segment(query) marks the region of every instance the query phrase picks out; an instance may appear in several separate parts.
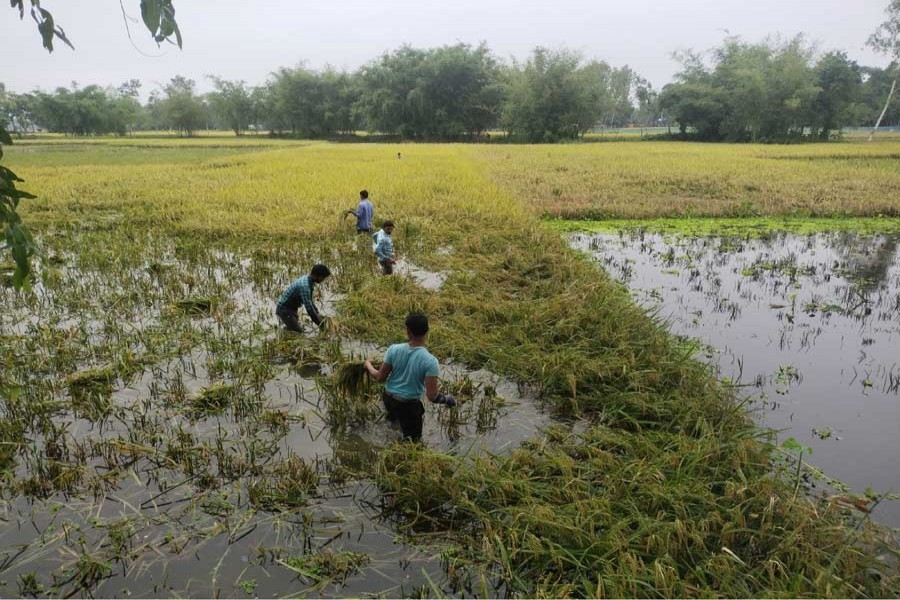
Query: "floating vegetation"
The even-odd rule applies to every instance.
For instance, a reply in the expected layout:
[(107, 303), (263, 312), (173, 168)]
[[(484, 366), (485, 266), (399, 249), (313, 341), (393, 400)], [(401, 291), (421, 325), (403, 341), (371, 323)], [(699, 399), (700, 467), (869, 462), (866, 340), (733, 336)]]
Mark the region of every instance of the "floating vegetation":
[(350, 575), (355, 572), (361, 567), (369, 563), (371, 559), (369, 555), (352, 551), (344, 552), (336, 552), (327, 548), (320, 553), (298, 556), (292, 556), (280, 561), (280, 564), (293, 571), (306, 580), (316, 584), (320, 588), (333, 581), (341, 583)]
[(188, 407), (188, 411), (193, 417), (198, 418), (210, 415), (220, 414), (226, 410), (241, 394), (241, 389), (239, 385), (219, 383), (205, 388), (201, 390), (193, 397), (189, 400)]
[(263, 510), (281, 510), (305, 506), (308, 502), (309, 496), (314, 493), (319, 482), (319, 475), (315, 469), (298, 456), (290, 456), (276, 465), (268, 475), (257, 481), (251, 483), (248, 491), (251, 504)]

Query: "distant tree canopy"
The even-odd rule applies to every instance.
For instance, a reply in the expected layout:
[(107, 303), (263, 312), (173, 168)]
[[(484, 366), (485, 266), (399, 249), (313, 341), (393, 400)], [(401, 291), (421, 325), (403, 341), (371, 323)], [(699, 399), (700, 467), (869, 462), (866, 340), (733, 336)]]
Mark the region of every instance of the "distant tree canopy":
[[(801, 36), (786, 42), (770, 40), (755, 44), (746, 43), (737, 38), (730, 38), (711, 53), (711, 60), (708, 65), (699, 54), (691, 53), (681, 54), (682, 70), (676, 77), (676, 82), (665, 87), (659, 97), (660, 108), (680, 127), (682, 133), (706, 140), (747, 141), (776, 141), (811, 134), (827, 139), (831, 132), (849, 125), (871, 125), (878, 117), (878, 108), (873, 89), (883, 87), (880, 70), (862, 68), (841, 52), (831, 52), (818, 57)], [(894, 107), (894, 116), (887, 122), (897, 122), (898, 107)]]

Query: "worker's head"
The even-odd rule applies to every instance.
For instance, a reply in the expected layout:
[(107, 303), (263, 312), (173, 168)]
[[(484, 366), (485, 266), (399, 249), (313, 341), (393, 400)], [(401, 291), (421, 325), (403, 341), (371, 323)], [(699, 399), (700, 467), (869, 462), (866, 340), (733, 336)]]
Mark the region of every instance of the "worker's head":
[(427, 316), (421, 313), (413, 313), (407, 316), (405, 321), (408, 337), (411, 339), (417, 339), (424, 338), (427, 334), (429, 330), (429, 325)]
[(368, 191), (366, 190), (361, 190), (359, 194), (361, 199), (363, 200), (368, 199), (369, 195)]
[(394, 222), (391, 220), (386, 220), (383, 224), (382, 228), (384, 232), (388, 234), (389, 235), (391, 235), (394, 229)]
[(323, 264), (317, 264), (312, 267), (309, 277), (312, 281), (318, 283), (323, 281), (330, 276), (331, 272), (327, 266)]

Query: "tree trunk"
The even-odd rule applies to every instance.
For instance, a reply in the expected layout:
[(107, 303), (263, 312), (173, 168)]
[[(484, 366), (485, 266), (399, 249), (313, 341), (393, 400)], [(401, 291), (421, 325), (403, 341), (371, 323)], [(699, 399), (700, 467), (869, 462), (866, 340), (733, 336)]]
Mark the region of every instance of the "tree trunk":
[(873, 129), (868, 138), (868, 141), (871, 142), (875, 133), (879, 127), (889, 107), (891, 100), (896, 89), (897, 83), (897, 78), (895, 77), (890, 91), (887, 100), (881, 113)]

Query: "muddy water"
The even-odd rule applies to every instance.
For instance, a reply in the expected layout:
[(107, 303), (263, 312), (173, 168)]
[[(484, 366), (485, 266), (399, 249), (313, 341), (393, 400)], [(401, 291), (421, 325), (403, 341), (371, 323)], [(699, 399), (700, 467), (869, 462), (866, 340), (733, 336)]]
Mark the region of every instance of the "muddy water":
[[(791, 235), (782, 233), (763, 239), (693, 238), (633, 233), (616, 235), (574, 235), (570, 241), (575, 248), (588, 252), (614, 277), (626, 284), (638, 301), (667, 322), (674, 333), (695, 338), (708, 346), (701, 351), (702, 357), (718, 366), (722, 377), (743, 385), (737, 393), (749, 397), (758, 422), (778, 431), (779, 442), (792, 437), (814, 450), (805, 460), (862, 494), (867, 487), (884, 494), (900, 492), (900, 350), (900, 237), (887, 235), (863, 237), (850, 234)], [(900, 527), (900, 501), (879, 505), (874, 517), (887, 524)]]
[[(164, 333), (167, 341), (151, 343), (163, 355), (125, 379), (115, 379), (108, 394), (91, 395), (80, 408), (66, 385), (67, 371), (55, 372), (44, 388), (29, 382), (28, 396), (54, 406), (27, 418), (27, 441), (15, 457), (10, 484), (0, 497), (0, 596), (28, 595), (120, 597), (198, 596), (202, 597), (414, 595), (473, 594), (447, 577), (436, 540), (404, 537), (399, 525), (384, 514), (384, 499), (372, 481), (372, 469), (380, 449), (399, 440), (400, 432), (385, 423), (374, 387), (363, 420), (337, 427), (330, 415), (333, 398), (329, 377), (338, 358), (383, 357), (385, 347), (347, 340), (331, 343), (312, 334), (297, 337), (277, 330), (270, 292), (248, 282), (252, 262), (223, 251), (215, 255), (217, 267), (196, 269), (167, 251), (126, 277), (119, 287), (74, 266), (59, 268), (67, 282), (98, 281), (75, 311), (60, 310), (58, 300), (66, 288), (38, 289), (33, 296), (4, 295), (0, 335), (27, 353), (36, 352), (25, 340), (42, 332), (73, 332), (92, 345), (103, 346), (129, 334), (139, 355), (149, 352), (141, 332)], [(436, 450), (463, 455), (509, 452), (551, 422), (532, 395), (492, 373), (443, 363), (442, 383), (468, 400), (452, 413), (443, 406), (427, 405), (423, 441)], [(112, 312), (107, 325), (103, 309), (105, 295), (152, 284), (157, 276), (202, 282), (215, 292), (223, 314), (172, 315), (173, 301), (193, 292), (188, 286), (139, 311)], [(262, 505), (251, 496), (277, 465), (297, 457), (319, 478), (298, 506)], [(365, 554), (365, 563), (345, 576), (302, 576), (287, 566), (293, 558)], [(235, 386), (237, 396), (224, 409), (198, 413), (192, 409), (205, 390), (216, 385)], [(408, 263), (399, 274), (434, 290), (444, 278)], [(309, 349), (309, 359), (260, 350), (286, 340)], [(335, 316), (341, 297), (324, 286), (319, 289), (322, 313)], [(23, 415), (22, 406), (0, 388), (3, 413)], [(179, 335), (193, 347), (169, 356)], [(78, 357), (78, 373), (99, 365)], [(492, 595), (504, 594), (488, 581), (483, 584)], [(158, 332), (161, 316), (165, 318), (165, 332)]]

